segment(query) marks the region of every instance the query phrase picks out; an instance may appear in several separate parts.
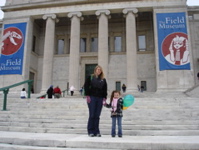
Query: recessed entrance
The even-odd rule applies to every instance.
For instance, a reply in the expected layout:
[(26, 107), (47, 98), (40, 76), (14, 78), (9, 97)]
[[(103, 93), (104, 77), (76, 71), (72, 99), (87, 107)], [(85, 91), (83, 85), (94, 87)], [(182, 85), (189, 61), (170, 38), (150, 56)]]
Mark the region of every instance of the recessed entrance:
[(29, 80), (33, 80), (32, 87), (31, 88), (31, 92), (34, 93), (35, 92), (34, 89), (35, 84), (34, 86), (35, 82), (35, 73), (33, 72), (29, 72)]
[(121, 83), (122, 82), (118, 81), (116, 83), (116, 89), (117, 91), (121, 91)]
[(85, 80), (89, 75), (94, 73), (94, 68), (98, 65), (96, 64), (86, 64), (85, 69)]

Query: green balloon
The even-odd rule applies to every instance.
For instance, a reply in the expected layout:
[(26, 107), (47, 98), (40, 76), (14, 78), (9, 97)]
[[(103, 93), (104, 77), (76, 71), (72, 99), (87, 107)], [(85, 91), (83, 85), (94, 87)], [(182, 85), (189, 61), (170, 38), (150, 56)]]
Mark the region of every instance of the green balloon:
[(134, 102), (134, 97), (133, 96), (129, 94), (130, 95), (126, 95), (123, 99), (123, 105), (124, 107), (128, 107), (132, 105)]

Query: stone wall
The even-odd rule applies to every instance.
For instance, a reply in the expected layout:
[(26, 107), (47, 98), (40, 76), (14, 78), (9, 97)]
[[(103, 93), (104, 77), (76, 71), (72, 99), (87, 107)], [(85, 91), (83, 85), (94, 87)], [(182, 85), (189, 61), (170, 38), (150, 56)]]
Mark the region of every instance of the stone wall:
[(190, 18), (189, 22), (190, 32), (191, 38), (190, 36), (191, 41), (191, 45), (190, 46), (192, 50), (193, 56), (193, 62), (194, 74), (195, 84), (198, 84), (199, 82), (199, 80), (197, 78), (197, 74), (199, 71), (199, 31), (198, 33), (199, 29), (199, 15), (197, 11), (193, 11), (196, 9), (192, 9), (192, 11), (190, 11)]
[[(115, 89), (115, 82), (120, 80), (121, 83), (126, 83), (127, 74), (126, 55), (126, 32), (125, 19), (122, 10), (130, 6), (138, 8), (138, 14), (136, 18), (136, 36), (144, 34), (147, 40), (146, 51), (142, 52), (137, 50), (137, 72), (138, 70), (137, 84), (140, 84), (140, 81), (147, 81), (147, 91), (156, 91), (157, 87), (161, 90), (182, 90), (192, 86), (192, 81), (194, 76), (196, 82), (195, 74), (199, 69), (198, 60), (199, 56), (198, 49), (199, 37), (197, 32), (199, 28), (198, 21), (198, 13), (193, 14), (195, 20), (190, 21), (190, 34), (191, 42), (190, 51), (192, 48), (193, 56), (193, 65), (191, 71), (159, 71), (158, 65), (156, 27), (155, 12), (173, 12), (187, 11), (186, 7), (186, 0), (179, 0), (175, 1), (171, 0), (163, 0), (159, 1), (155, 0), (148, 1), (148, 0), (133, 1), (125, 0), (126, 1), (112, 0), (102, 1), (96, 0), (70, 0), (66, 1), (62, 0), (6, 0), (6, 6), (2, 8), (5, 10), (4, 23), (6, 24), (20, 22), (30, 18), (34, 21), (32, 34), (28, 35), (29, 37), (36, 36), (36, 43), (35, 52), (31, 53), (30, 63), (30, 70), (36, 74), (36, 91), (40, 93), (41, 87), (42, 75), (45, 33), (46, 21), (41, 17), (46, 14), (56, 14), (56, 16), (61, 22), (56, 23), (55, 42), (53, 64), (53, 79), (52, 83), (56, 86), (59, 85), (61, 89), (65, 89), (67, 84), (69, 82), (69, 57), (70, 57), (68, 41), (70, 40), (70, 28), (71, 21), (67, 16), (68, 12), (81, 11), (84, 19), (81, 23), (80, 37), (85, 37), (91, 40), (91, 37), (98, 37), (98, 19), (95, 14), (95, 10), (106, 9), (110, 10), (110, 14), (111, 18), (108, 20), (109, 26), (108, 31), (110, 39), (108, 65), (109, 72), (107, 78), (110, 90)], [(90, 52), (89, 41), (87, 43), (87, 48), (86, 52), (80, 54), (79, 84), (79, 88), (83, 85), (85, 77), (85, 64), (94, 64), (98, 63), (98, 56), (97, 52)], [(66, 43), (64, 54), (58, 55), (56, 54), (57, 48), (57, 39), (62, 38), (66, 39)], [(122, 36), (122, 52), (114, 52), (114, 36)], [(2, 85), (6, 85), (10, 83), (9, 76), (0, 77), (0, 82)], [(24, 80), (24, 78), (17, 75), (14, 79)], [(67, 5), (69, 3), (74, 3), (75, 1), (78, 5)], [(142, 16), (144, 13), (152, 15), (146, 16)], [(28, 43), (32, 43), (31, 38), (30, 37)], [(59, 5), (65, 3), (65, 5)]]

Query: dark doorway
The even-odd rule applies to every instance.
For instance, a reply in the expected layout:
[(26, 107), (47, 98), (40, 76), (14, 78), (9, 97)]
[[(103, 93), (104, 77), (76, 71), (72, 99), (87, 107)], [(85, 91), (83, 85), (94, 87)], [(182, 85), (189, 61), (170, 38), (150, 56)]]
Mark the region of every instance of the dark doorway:
[(35, 81), (34, 83), (35, 73), (31, 72), (29, 72), (29, 80), (33, 80), (32, 86), (31, 89), (31, 93), (34, 93), (34, 85)]
[(94, 68), (98, 65), (96, 64), (86, 64), (85, 69), (85, 80), (89, 75), (94, 73)]
[(147, 85), (146, 81), (141, 81), (141, 87), (142, 91), (146, 91), (147, 89)]
[(121, 91), (121, 83), (122, 82), (118, 81), (116, 83), (116, 89), (117, 91)]

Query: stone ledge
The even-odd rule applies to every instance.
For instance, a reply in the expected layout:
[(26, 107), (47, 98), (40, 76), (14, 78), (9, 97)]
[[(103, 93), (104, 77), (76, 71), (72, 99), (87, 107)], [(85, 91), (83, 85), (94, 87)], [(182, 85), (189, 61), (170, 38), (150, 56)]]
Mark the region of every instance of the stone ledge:
[(101, 135), (103, 136), (99, 138), (97, 137), (88, 137), (87, 135), (73, 134), (62, 134), (34, 133), (12, 132), (6, 132), (0, 131), (0, 143), (7, 144), (21, 145), (28, 146), (38, 146), (47, 147), (80, 148), (97, 148), (104, 149), (102, 148), (109, 149), (120, 149), (127, 150), (125, 149), (138, 150), (166, 150), (170, 149), (177, 150), (183, 150), (187, 149), (192, 150), (198, 150), (199, 144), (199, 136), (123, 136), (123, 138), (119, 138), (117, 137), (113, 138), (109, 135)]

